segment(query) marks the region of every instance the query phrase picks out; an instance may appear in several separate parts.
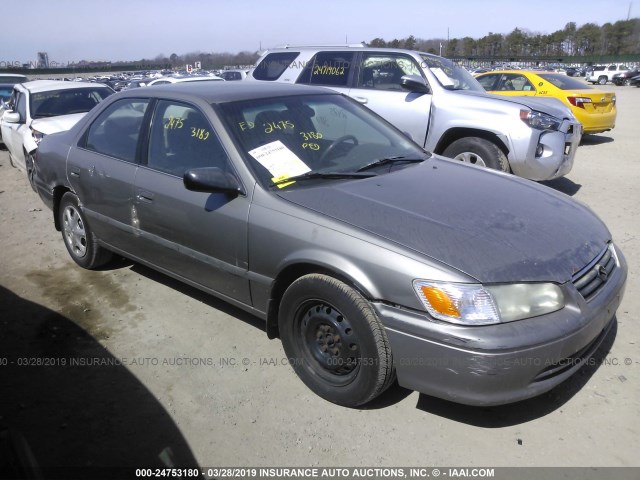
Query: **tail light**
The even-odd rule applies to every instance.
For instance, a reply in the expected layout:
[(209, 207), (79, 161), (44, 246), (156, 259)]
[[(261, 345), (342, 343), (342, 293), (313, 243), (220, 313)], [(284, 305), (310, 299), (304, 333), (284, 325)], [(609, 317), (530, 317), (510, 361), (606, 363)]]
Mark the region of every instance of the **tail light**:
[(592, 103), (592, 101), (590, 98), (586, 97), (570, 96), (571, 97), (567, 97), (567, 99), (571, 105), (584, 109), (586, 103)]

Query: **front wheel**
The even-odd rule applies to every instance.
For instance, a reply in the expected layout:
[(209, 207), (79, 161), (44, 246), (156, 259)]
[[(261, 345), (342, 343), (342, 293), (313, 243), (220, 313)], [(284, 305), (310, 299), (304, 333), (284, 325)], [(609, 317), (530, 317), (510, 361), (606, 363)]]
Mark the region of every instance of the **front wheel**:
[(33, 190), (36, 191), (35, 180), (35, 159), (33, 154), (25, 152), (25, 164), (27, 172), (27, 176), (30, 184)]
[(503, 151), (494, 143), (485, 139), (477, 137), (465, 137), (457, 140), (450, 144), (443, 152), (443, 156), (480, 166), (486, 167), (505, 172), (510, 172), (510, 168), (508, 160)]
[(287, 289), (280, 304), (279, 321), (280, 334), (285, 352), (296, 373), (308, 387), (321, 397), (331, 402), (350, 407), (355, 407), (367, 403), (383, 392), (395, 378), (391, 349), (384, 329), (374, 310), (367, 300), (353, 288), (330, 276), (319, 274), (308, 274), (294, 281)]
[(87, 269), (95, 269), (107, 263), (112, 256), (111, 252), (105, 249), (98, 244), (97, 239), (91, 230), (79, 206), (78, 198), (72, 193), (68, 192), (63, 195), (58, 212), (59, 216), (59, 220), (62, 230), (62, 234), (67, 250), (74, 261), (80, 266)]

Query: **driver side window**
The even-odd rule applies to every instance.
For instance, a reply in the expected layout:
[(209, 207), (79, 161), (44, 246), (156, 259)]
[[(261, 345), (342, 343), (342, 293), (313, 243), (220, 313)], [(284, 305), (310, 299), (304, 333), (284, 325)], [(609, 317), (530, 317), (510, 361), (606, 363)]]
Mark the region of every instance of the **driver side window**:
[(413, 75), (422, 76), (420, 69), (414, 60), (408, 56), (396, 54), (366, 54), (363, 59), (358, 80), (358, 88), (363, 88), (380, 90), (401, 91), (405, 91), (402, 87), (400, 81), (401, 77), (407, 75)]

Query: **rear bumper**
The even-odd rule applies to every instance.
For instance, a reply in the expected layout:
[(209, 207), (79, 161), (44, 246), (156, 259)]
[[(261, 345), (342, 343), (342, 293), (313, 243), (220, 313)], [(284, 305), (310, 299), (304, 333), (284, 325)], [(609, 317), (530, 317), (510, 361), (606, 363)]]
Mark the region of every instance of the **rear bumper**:
[(583, 123), (584, 133), (590, 134), (608, 131), (614, 128), (617, 115), (617, 111), (615, 109), (610, 112), (604, 113), (594, 113), (592, 114), (586, 113), (577, 118)]
[(468, 405), (487, 406), (511, 403), (544, 393), (567, 379), (589, 360), (615, 323), (615, 313), (623, 296), (627, 274), (627, 265), (620, 252), (618, 256), (619, 265), (602, 290), (586, 303), (571, 283), (563, 285), (568, 305), (558, 312), (530, 319), (491, 326), (469, 327), (437, 323), (418, 313), (386, 305), (374, 304), (384, 324), (392, 349), (399, 385), (430, 395)]

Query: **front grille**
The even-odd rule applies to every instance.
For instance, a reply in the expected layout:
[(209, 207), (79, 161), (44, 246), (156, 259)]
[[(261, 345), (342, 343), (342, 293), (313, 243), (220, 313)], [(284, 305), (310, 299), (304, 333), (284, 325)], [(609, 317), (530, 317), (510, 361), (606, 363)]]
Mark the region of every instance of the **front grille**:
[(612, 246), (608, 246), (601, 254), (584, 269), (573, 277), (573, 284), (581, 295), (587, 300), (591, 299), (606, 283), (616, 267), (616, 259), (612, 250)]

